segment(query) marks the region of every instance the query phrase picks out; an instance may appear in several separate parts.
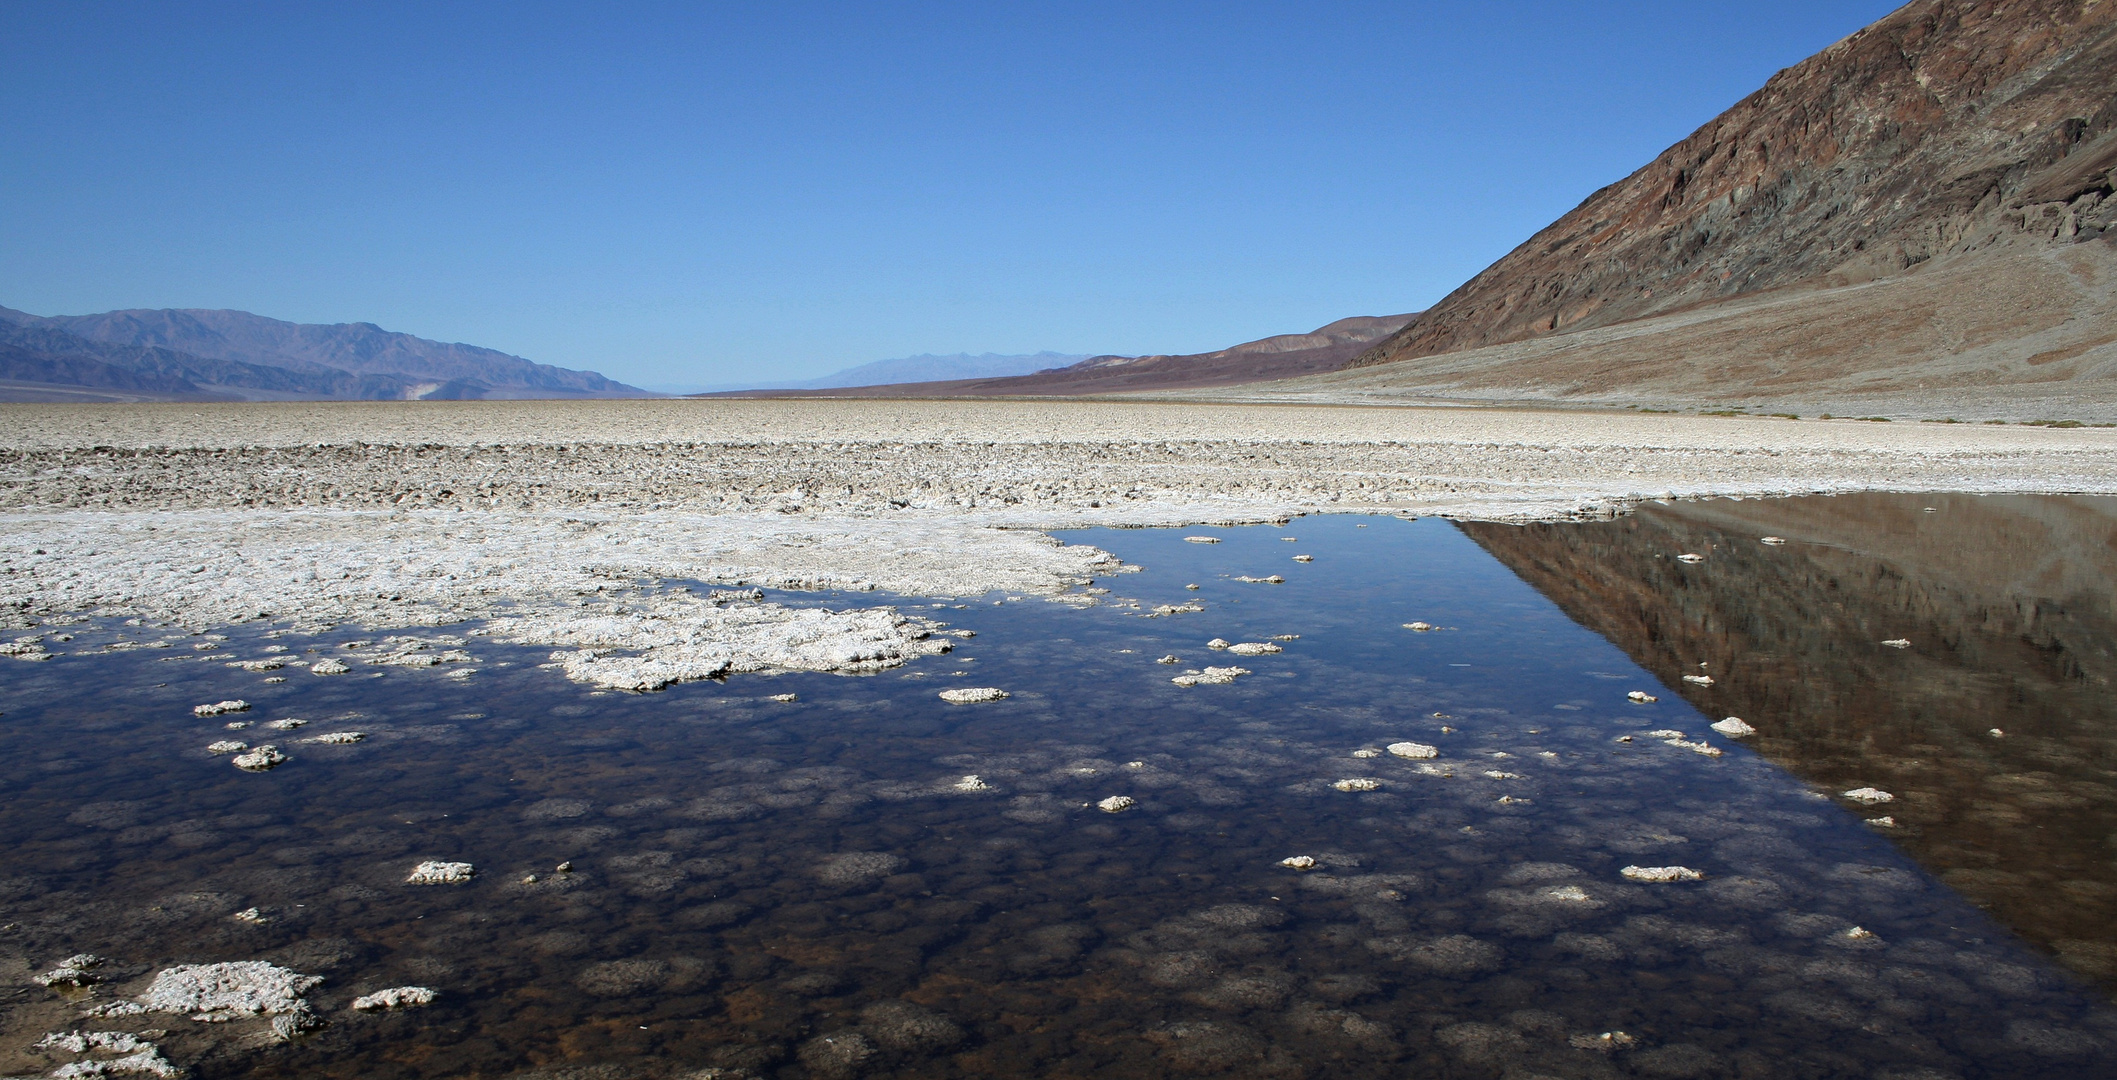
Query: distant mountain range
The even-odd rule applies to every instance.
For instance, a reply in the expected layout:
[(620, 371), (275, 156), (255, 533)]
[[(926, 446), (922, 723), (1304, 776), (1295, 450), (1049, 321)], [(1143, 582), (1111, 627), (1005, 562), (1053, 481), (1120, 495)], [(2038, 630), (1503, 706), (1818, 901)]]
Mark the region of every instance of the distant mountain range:
[(1001, 376), (950, 376), (918, 382), (904, 376), (949, 370), (946, 364), (920, 368), (911, 361), (977, 359), (966, 357), (921, 357), (858, 367), (805, 386), (737, 392), (742, 396), (910, 397), (929, 396), (1062, 396), (1170, 389), (1196, 389), (1298, 377), (1333, 370), (1414, 320), (1415, 313), (1389, 316), (1359, 316), (1338, 320), (1309, 333), (1278, 335), (1203, 354), (1126, 356), (1112, 355), (1076, 358), (1047, 353), (1029, 358), (992, 357), (996, 360), (1071, 359), (1074, 363)]
[(494, 350), (386, 331), (370, 323), (298, 324), (231, 310), (124, 310), (92, 315), (44, 317), (0, 307), (0, 401), (445, 400), (648, 396), (646, 392), (595, 373), (544, 365)]

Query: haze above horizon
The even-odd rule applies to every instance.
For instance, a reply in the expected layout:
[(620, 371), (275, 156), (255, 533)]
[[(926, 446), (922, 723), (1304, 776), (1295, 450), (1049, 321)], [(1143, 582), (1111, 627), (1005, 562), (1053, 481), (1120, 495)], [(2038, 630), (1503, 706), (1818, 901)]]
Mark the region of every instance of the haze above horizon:
[(364, 322), (650, 385), (811, 378), (866, 361), (924, 353), (1187, 353), (1430, 304), (1598, 188), (1624, 176), (1786, 67), (1879, 17), (1893, 4), (1800, 2), (1766, 8), (1674, 4), (1035, 6), (633, 5), (592, 14), (539, 5), (299, 7), (13, 4), (0, 9), (0, 89), (11, 152), (0, 170), (0, 304), (48, 315), (140, 307), (227, 307), (302, 322)]

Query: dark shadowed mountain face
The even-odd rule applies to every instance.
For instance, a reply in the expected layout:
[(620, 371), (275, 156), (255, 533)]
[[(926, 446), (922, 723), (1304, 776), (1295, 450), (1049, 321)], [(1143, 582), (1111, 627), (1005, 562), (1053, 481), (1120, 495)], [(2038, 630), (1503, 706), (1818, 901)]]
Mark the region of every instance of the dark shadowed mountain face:
[(1393, 337), (1355, 359), (1351, 366), (1382, 364), (1619, 323), (1787, 286), (1841, 285), (2094, 238), (2117, 222), (2110, 170), (2117, 165), (2117, 5), (2090, 0), (2020, 0), (2010, 3), (1919, 0), (1790, 69), (1627, 178), (1600, 191), (1445, 298)]
[(1711, 717), (1739, 716), (1758, 730), (1748, 744), (1831, 795), (1870, 786), (1895, 796), (1862, 812), (1895, 822), (1883, 832), (1962, 893), (2105, 988), (2117, 991), (2117, 602), (2117, 500), (2093, 497), (1868, 495), (1651, 506), (1612, 522), (1533, 525), (1464, 524), (1462, 530), (1578, 621), (1610, 640)]
[[(1092, 357), (1064, 367), (1013, 377), (892, 384), (819, 390), (798, 396), (893, 397), (957, 396), (1060, 396), (1155, 390), (1203, 388), (1291, 378), (1330, 371), (1415, 317), (1408, 315), (1344, 318), (1306, 334), (1279, 335), (1204, 354)], [(758, 391), (754, 396), (786, 396), (786, 391)]]
[(307, 398), (382, 399), (434, 399), (605, 396), (635, 396), (641, 392), (595, 373), (560, 368), (473, 346), (430, 341), (365, 324), (300, 325), (232, 310), (129, 310), (82, 316), (41, 317), (0, 307), (0, 339), (15, 347), (0, 379), (18, 384), (16, 397), (113, 390), (106, 396), (220, 400)]

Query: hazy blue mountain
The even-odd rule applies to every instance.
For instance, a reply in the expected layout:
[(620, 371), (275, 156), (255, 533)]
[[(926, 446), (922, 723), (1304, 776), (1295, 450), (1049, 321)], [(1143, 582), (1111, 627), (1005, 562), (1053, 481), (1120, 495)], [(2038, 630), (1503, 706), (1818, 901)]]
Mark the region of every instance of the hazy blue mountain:
[(1046, 351), (1027, 355), (975, 354), (960, 353), (949, 355), (924, 354), (860, 364), (814, 380), (776, 384), (784, 388), (820, 389), (903, 383), (1015, 376), (1071, 365), (1088, 357)]
[[(91, 315), (44, 317), (0, 307), (0, 320), (24, 330), (59, 331), (77, 343), (141, 350), (103, 361), (125, 368), (188, 369), (181, 377), (211, 396), (251, 397), (438, 398), (614, 397), (642, 395), (642, 391), (594, 373), (541, 364), (494, 350), (464, 344), (438, 342), (384, 330), (370, 323), (297, 324), (240, 311), (183, 309), (125, 310)], [(81, 354), (81, 345), (68, 345), (59, 354)]]

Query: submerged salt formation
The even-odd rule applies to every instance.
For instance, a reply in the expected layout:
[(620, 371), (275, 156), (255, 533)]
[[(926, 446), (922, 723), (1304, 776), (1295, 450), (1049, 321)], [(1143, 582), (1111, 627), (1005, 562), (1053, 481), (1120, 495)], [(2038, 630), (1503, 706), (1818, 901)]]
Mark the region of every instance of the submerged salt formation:
[(1621, 875), (1628, 880), (1649, 883), (1669, 883), (1701, 880), (1705, 875), (1701, 872), (1687, 867), (1677, 866), (1648, 867), (1629, 864), (1620, 871)]

